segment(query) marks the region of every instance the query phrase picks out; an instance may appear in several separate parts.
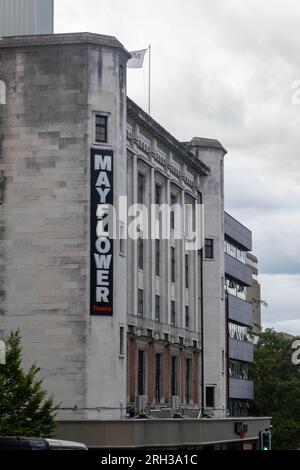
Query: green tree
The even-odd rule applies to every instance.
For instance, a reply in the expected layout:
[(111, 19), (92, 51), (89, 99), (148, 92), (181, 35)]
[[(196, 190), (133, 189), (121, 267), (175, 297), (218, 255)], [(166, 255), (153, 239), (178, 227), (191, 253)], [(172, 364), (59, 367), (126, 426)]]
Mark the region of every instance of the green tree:
[(255, 398), (252, 407), (252, 414), (260, 416), (272, 416), (272, 449), (295, 449), (300, 447), (300, 375), (297, 367), (293, 365), (291, 359), (292, 351), (291, 347), (292, 341), (282, 334), (277, 332), (272, 329), (268, 329), (260, 334), (259, 342), (254, 351), (254, 362), (250, 368), (250, 372), (255, 384)]
[(55, 417), (57, 408), (53, 403), (53, 399), (47, 396), (47, 392), (42, 387), (42, 380), (37, 380), (37, 375), (40, 370), (36, 365), (32, 365), (27, 374), (22, 368), (22, 349), (20, 331), (16, 332), (12, 332), (6, 342), (6, 364), (0, 366), (0, 435), (13, 436), (17, 435), (30, 437), (51, 436), (55, 427)]

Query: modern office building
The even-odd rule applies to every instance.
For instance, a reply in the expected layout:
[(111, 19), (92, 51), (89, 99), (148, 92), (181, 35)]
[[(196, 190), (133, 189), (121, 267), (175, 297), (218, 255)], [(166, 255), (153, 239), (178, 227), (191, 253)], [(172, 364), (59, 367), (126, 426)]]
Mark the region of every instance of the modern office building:
[(24, 35), (43, 34), (49, 34), (53, 33), (54, 4), (54, 0), (0, 0), (0, 37)]
[(249, 297), (248, 289), (252, 288), (253, 280), (253, 269), (247, 262), (250, 256), (249, 252), (252, 248), (252, 232), (227, 213), (225, 213), (225, 240), (224, 244), (225, 256), (225, 285), (227, 305), (228, 343), (228, 399), (230, 414), (233, 416), (248, 416), (249, 401), (254, 398), (254, 386), (253, 381), (249, 380), (248, 373), (248, 366), (253, 360), (254, 339), (253, 338), (253, 303), (248, 301)]
[[(156, 434), (166, 446), (178, 443), (204, 445), (226, 441), (256, 442), (259, 430), (267, 426), (269, 419), (247, 418), (248, 433), (237, 433), (234, 418), (228, 418), (228, 398), (247, 401), (250, 388), (233, 376), (228, 380), (226, 361), (227, 342), (226, 301), (224, 287), (225, 264), (224, 249), (224, 158), (226, 151), (217, 140), (198, 138), (182, 144), (126, 96), (126, 63), (130, 55), (115, 38), (87, 33), (3, 38), (0, 43), (2, 97), (0, 107), (0, 192), (1, 248), (0, 332), (3, 339), (12, 330), (20, 328), (24, 347), (24, 366), (38, 361), (47, 388), (60, 405), (60, 437), (80, 439), (80, 432), (89, 437), (91, 445), (116, 445), (157, 445)], [(177, 211), (172, 210), (169, 216), (161, 216), (156, 206), (178, 207), (195, 229), (198, 203), (204, 204), (204, 246), (188, 248), (186, 236), (176, 237)], [(233, 305), (235, 310), (229, 313), (230, 327), (242, 332), (252, 316), (244, 299), (228, 294), (228, 306)], [(225, 233), (228, 240), (238, 244), (240, 253), (251, 249), (251, 237), (246, 229), (225, 214)], [(244, 285), (251, 285), (252, 272), (244, 263), (231, 256), (225, 275)], [(246, 351), (243, 342), (231, 338), (229, 346), (230, 360), (249, 362), (252, 349)], [(114, 217), (111, 211), (107, 217), (107, 204), (114, 206), (118, 218), (113, 225), (116, 237), (106, 231)], [(151, 419), (135, 421), (128, 418), (145, 414)], [(167, 226), (169, 237), (160, 236), (162, 228)], [(155, 230), (147, 238), (148, 226)], [(200, 436), (197, 418), (202, 419)]]
[(246, 256), (246, 264), (250, 266), (252, 270), (252, 285), (246, 288), (246, 300), (252, 304), (253, 310), (253, 332), (257, 334), (257, 333), (261, 332), (262, 327), (261, 326), (261, 308), (262, 304), (261, 293), (261, 286), (258, 277), (258, 261), (257, 257), (253, 255), (253, 253), (248, 252)]

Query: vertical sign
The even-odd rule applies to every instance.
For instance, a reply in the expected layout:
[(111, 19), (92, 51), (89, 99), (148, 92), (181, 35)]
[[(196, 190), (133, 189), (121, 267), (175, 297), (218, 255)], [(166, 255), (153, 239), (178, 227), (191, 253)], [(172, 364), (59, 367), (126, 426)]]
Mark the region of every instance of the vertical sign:
[(114, 199), (113, 194), (113, 151), (105, 149), (91, 149), (91, 200), (90, 204), (91, 214), (90, 223), (91, 223), (90, 284), (90, 311), (91, 315), (108, 316), (113, 316), (113, 240), (110, 232), (111, 228), (111, 222), (109, 222), (108, 205), (113, 206)]

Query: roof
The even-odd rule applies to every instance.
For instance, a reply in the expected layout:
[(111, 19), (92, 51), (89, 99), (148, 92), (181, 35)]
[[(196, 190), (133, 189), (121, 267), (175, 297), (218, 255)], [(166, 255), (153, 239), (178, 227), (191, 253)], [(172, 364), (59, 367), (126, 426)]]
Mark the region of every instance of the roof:
[(138, 122), (143, 127), (152, 135), (164, 143), (163, 144), (175, 154), (179, 155), (188, 165), (201, 172), (201, 174), (206, 176), (210, 174), (210, 168), (194, 156), (194, 155), (184, 144), (180, 142), (166, 130), (148, 114), (128, 97), (127, 98), (127, 116)]
[(29, 47), (74, 44), (92, 44), (102, 46), (112, 47), (121, 49), (129, 59), (131, 55), (115, 37), (106, 35), (97, 34), (86, 32), (82, 32), (78, 33), (54, 34), (27, 35), (25, 36), (10, 36), (0, 38), (0, 49), (4, 48)]
[(191, 142), (182, 142), (182, 144), (191, 147), (195, 146), (205, 148), (215, 149), (219, 149), (223, 151), (227, 154), (227, 151), (218, 140), (214, 139), (198, 137), (194, 137)]

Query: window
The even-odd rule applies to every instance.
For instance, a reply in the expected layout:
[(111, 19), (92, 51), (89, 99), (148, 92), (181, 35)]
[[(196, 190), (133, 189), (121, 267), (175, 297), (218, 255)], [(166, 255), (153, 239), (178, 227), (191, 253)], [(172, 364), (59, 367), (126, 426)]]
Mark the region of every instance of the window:
[(171, 247), (171, 282), (175, 283), (175, 248), (173, 247)]
[(186, 306), (185, 309), (185, 328), (188, 329), (189, 329), (190, 318), (189, 317), (189, 306)]
[(157, 295), (155, 297), (155, 319), (156, 321), (160, 321), (160, 297), (161, 296)]
[(139, 173), (138, 176), (138, 204), (143, 204), (144, 202), (144, 179), (145, 181), (144, 175), (143, 175)]
[(185, 396), (186, 404), (188, 404), (190, 403), (191, 393), (191, 359), (186, 359), (185, 370)]
[(176, 308), (175, 301), (172, 300), (171, 303), (171, 324), (174, 326), (176, 323)]
[(0, 105), (5, 105), (6, 103), (6, 85), (4, 81), (0, 80)]
[(144, 395), (145, 393), (145, 367), (145, 355), (144, 351), (140, 350), (138, 352), (138, 395)]
[[(170, 221), (171, 229), (175, 230), (175, 216), (174, 207), (172, 211), (171, 209), (170, 219)], [(175, 196), (171, 195), (171, 208), (176, 204), (177, 200)]]
[(155, 203), (156, 205), (160, 205), (161, 193), (161, 188), (157, 183), (155, 186)]
[(124, 356), (124, 328), (122, 325), (120, 328), (120, 345), (119, 352), (120, 356)]
[(105, 116), (97, 114), (95, 117), (95, 141), (98, 143), (107, 143), (108, 139), (108, 116)]
[(144, 245), (143, 240), (144, 239), (140, 238), (138, 240), (138, 268), (141, 270), (143, 270), (144, 264)]
[(215, 391), (214, 387), (206, 387), (206, 407), (209, 408), (214, 408), (215, 404)]
[(213, 259), (214, 257), (214, 252), (213, 239), (205, 239), (205, 258), (209, 259)]
[(143, 317), (144, 311), (144, 306), (143, 291), (142, 289), (138, 289), (138, 315), (142, 317)]
[(119, 228), (119, 250), (120, 254), (125, 255), (125, 228), (124, 224), (120, 223)]
[(189, 286), (189, 256), (187, 255), (185, 255), (185, 286), (188, 290)]
[(177, 360), (176, 356), (171, 356), (171, 394), (172, 396), (176, 396), (177, 394)]
[(160, 275), (160, 240), (156, 240), (155, 243), (155, 268), (156, 276), (159, 277)]
[(160, 403), (161, 399), (161, 354), (156, 354), (155, 359), (155, 397), (156, 403)]

